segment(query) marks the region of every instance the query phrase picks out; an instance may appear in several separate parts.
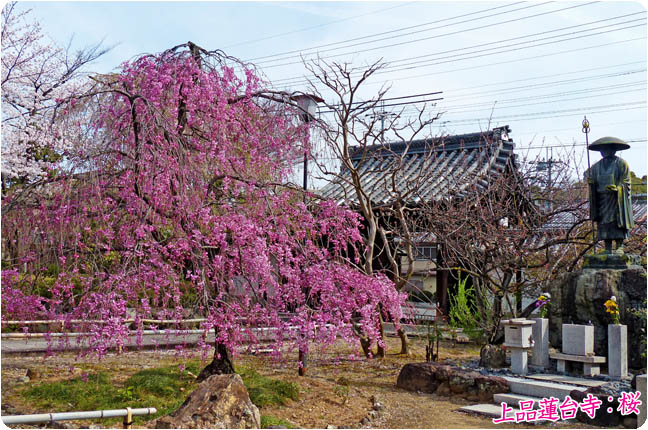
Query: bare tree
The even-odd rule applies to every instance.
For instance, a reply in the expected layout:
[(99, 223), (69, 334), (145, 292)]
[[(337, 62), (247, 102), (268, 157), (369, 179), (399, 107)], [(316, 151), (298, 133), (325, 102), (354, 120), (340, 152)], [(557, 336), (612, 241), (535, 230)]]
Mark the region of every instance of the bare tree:
[(461, 273), (468, 278), (474, 292), (475, 323), (483, 331), (485, 343), (493, 343), (500, 336), (499, 327), (500, 321), (507, 312), (503, 304), (505, 300), (514, 316), (522, 309), (511, 302), (511, 297), (531, 296), (547, 290), (548, 284), (558, 273), (573, 270), (585, 253), (592, 249), (592, 227), (588, 219), (586, 189), (578, 180), (578, 169), (573, 162), (565, 161), (549, 184), (538, 182), (534, 162), (520, 164), (513, 156), (501, 172), (488, 172), (446, 200), (424, 200), (425, 225), (434, 232), (441, 247), (445, 269)]
[[(362, 100), (360, 93), (369, 78), (384, 66), (380, 61), (361, 69), (355, 68), (346, 63), (328, 63), (322, 59), (306, 64), (314, 80), (331, 92), (336, 99), (327, 103), (325, 108), (332, 111), (334, 120), (329, 123), (320, 122), (321, 130), (326, 147), (330, 154), (341, 163), (341, 168), (333, 167), (323, 162), (318, 163), (319, 169), (331, 184), (323, 192), (323, 198), (343, 195), (342, 199), (352, 206), (362, 217), (365, 228), (363, 234), (365, 249), (361, 259), (361, 267), (368, 276), (378, 272), (384, 273), (395, 283), (397, 290), (402, 291), (412, 276), (414, 268), (417, 208), (412, 203), (418, 189), (426, 180), (430, 173), (426, 168), (433, 155), (430, 151), (414, 166), (409, 156), (412, 143), (421, 136), (438, 115), (426, 116), (426, 105), (420, 106), (416, 120), (407, 120), (400, 112), (387, 118), (378, 114), (389, 88), (383, 87), (370, 99)], [(403, 331), (399, 330), (402, 354), (409, 354), (407, 337)], [(396, 151), (394, 146), (384, 142), (387, 135), (401, 142)], [(365, 353), (369, 355), (370, 349), (359, 332)], [(384, 349), (380, 344), (376, 355), (384, 357)], [(321, 96), (312, 81), (312, 92)]]

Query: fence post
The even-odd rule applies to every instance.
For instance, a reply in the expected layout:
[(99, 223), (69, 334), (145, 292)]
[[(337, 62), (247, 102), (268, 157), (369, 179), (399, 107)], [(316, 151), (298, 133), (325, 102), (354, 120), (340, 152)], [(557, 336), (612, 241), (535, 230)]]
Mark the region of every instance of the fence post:
[(132, 417), (132, 411), (130, 407), (128, 407), (126, 408), (127, 414), (124, 418), (123, 423), (123, 428), (126, 429), (131, 429), (132, 427), (133, 422)]

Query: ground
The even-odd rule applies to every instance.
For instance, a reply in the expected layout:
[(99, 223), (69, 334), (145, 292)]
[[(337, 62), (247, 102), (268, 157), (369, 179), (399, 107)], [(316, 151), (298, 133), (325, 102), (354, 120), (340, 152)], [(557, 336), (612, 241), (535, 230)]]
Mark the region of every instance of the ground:
[[(326, 428), (330, 426), (350, 428), (362, 427), (363, 418), (373, 415), (364, 427), (390, 428), (526, 428), (530, 425), (494, 425), (490, 418), (458, 412), (458, 408), (471, 402), (455, 397), (449, 398), (422, 393), (410, 392), (396, 388), (396, 380), (401, 367), (408, 362), (424, 361), (424, 344), (418, 340), (412, 340), (412, 355), (408, 357), (398, 355), (398, 340), (392, 338), (388, 340), (389, 350), (387, 358), (367, 360), (349, 356), (351, 349), (343, 345), (324, 351), (313, 352), (310, 357), (306, 377), (298, 377), (296, 360), (277, 362), (266, 356), (238, 355), (235, 365), (255, 370), (266, 377), (294, 382), (299, 386), (299, 399), (287, 401), (285, 405), (264, 405), (260, 414), (280, 419), (284, 425), (307, 428)], [(138, 351), (118, 355), (110, 354), (100, 361), (90, 358), (75, 360), (73, 354), (61, 355), (44, 359), (39, 356), (2, 356), (2, 393), (3, 413), (7, 413), (6, 404), (12, 405), (12, 413), (52, 412), (52, 410), (34, 410), (20, 393), (29, 385), (101, 371), (108, 373), (117, 386), (142, 369), (182, 364), (187, 358), (177, 357), (173, 351)], [(449, 359), (457, 361), (473, 359), (478, 355), (478, 346), (470, 344), (464, 345), (447, 342), (442, 345), (440, 355), (442, 360)], [(584, 428), (583, 424), (537, 425), (532, 428)], [(31, 369), (32, 382), (20, 382), (27, 369)], [(371, 412), (377, 402), (385, 406), (377, 412)], [(186, 373), (178, 378), (191, 378)], [(89, 425), (79, 421), (78, 425)]]

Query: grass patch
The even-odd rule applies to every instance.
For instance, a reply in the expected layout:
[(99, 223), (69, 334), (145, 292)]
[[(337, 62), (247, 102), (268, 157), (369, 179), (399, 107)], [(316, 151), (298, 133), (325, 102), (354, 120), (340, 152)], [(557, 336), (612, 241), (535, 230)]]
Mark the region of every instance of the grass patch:
[(267, 428), (275, 426), (282, 426), (288, 428), (299, 428), (294, 425), (286, 420), (266, 415), (261, 415), (261, 428)]
[(260, 374), (253, 369), (247, 368), (238, 368), (237, 371), (242, 378), (247, 389), (251, 400), (257, 407), (262, 407), (268, 405), (285, 405), (288, 399), (297, 400), (299, 393), (299, 388), (297, 384), (269, 378)]
[(127, 399), (122, 390), (116, 390), (105, 373), (88, 375), (87, 382), (80, 378), (39, 384), (29, 387), (23, 392), (24, 396), (40, 408), (45, 409), (54, 409), (58, 411), (108, 409), (112, 409), (116, 402), (123, 402)]
[[(120, 409), (129, 406), (133, 408), (154, 407), (159, 411), (153, 416), (134, 417), (134, 423), (143, 423), (160, 416), (166, 415), (179, 407), (187, 395), (196, 385), (195, 379), (185, 373), (181, 373), (177, 366), (169, 366), (142, 370), (129, 377), (123, 384), (116, 383), (105, 373), (101, 372), (90, 375), (85, 379), (80, 377), (67, 380), (41, 383), (24, 389), (21, 393), (28, 401), (39, 409), (61, 412), (68, 411), (84, 411), (108, 409)], [(109, 425), (119, 422), (120, 418), (96, 421)], [(187, 369), (195, 373), (198, 368), (197, 364), (188, 364)]]
[[(140, 370), (122, 382), (118, 382), (106, 372), (100, 372), (81, 377), (64, 380), (45, 382), (20, 389), (17, 393), (38, 410), (62, 412), (69, 411), (85, 411), (111, 409), (154, 407), (159, 411), (153, 416), (134, 417), (135, 424), (142, 424), (155, 418), (166, 415), (177, 409), (197, 385), (196, 380), (185, 372), (180, 372), (177, 365)], [(258, 407), (269, 405), (285, 405), (288, 399), (298, 400), (299, 387), (295, 384), (265, 377), (252, 369), (240, 367), (239, 372), (248, 391), (252, 402)], [(261, 416), (267, 426), (280, 425), (288, 427), (288, 423), (270, 416)], [(186, 369), (194, 374), (199, 373), (201, 363), (197, 360), (191, 360), (185, 363)], [(120, 418), (93, 421), (110, 427), (119, 424)]]
[[(131, 388), (136, 395), (143, 396), (148, 395), (161, 398), (177, 397), (181, 393), (195, 384), (195, 379), (186, 373), (181, 373), (177, 366), (167, 366), (169, 367), (152, 368), (139, 371), (127, 379), (125, 383), (126, 387)], [(197, 363), (188, 363), (185, 370), (197, 374), (199, 370)]]

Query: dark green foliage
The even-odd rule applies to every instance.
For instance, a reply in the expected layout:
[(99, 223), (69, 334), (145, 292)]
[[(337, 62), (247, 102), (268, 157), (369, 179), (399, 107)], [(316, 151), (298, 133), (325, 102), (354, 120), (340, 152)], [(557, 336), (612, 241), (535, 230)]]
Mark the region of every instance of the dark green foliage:
[(645, 194), (647, 191), (647, 176), (645, 175), (641, 178), (637, 177), (634, 172), (630, 171), (631, 181), (631, 194)]
[(639, 333), (634, 334), (640, 338), (639, 342), (641, 353), (640, 352), (641, 357), (646, 358), (647, 340), (646, 326), (647, 318), (647, 309), (646, 305), (648, 301), (644, 300), (643, 305), (640, 309), (633, 309), (629, 311), (635, 318), (639, 319), (639, 324), (638, 324), (640, 328)]

